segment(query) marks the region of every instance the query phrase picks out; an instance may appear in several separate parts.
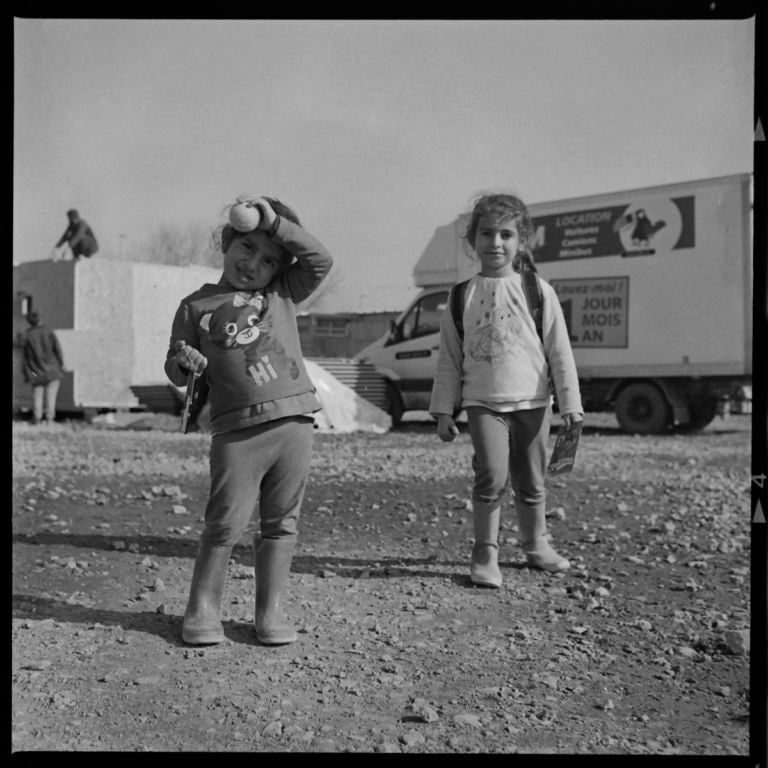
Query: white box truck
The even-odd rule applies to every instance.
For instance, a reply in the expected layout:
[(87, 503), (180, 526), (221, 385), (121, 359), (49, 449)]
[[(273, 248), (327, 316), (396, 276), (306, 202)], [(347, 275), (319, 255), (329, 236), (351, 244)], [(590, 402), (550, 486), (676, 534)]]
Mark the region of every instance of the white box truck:
[[(742, 174), (529, 205), (535, 231), (532, 248), (539, 275), (554, 287), (563, 308), (578, 369), (586, 411), (614, 410), (622, 430), (635, 433), (658, 433), (672, 426), (698, 430), (729, 410), (747, 412), (751, 404), (752, 343), (752, 280), (751, 175)], [(357, 358), (374, 364), (387, 383), (387, 408), (396, 425), (405, 411), (428, 409), (439, 344), (439, 326), (451, 285), (480, 271), (463, 240), (469, 217), (465, 213), (446, 226), (439, 227), (414, 268), (414, 282), (422, 291), (393, 323), (389, 333), (359, 352)]]

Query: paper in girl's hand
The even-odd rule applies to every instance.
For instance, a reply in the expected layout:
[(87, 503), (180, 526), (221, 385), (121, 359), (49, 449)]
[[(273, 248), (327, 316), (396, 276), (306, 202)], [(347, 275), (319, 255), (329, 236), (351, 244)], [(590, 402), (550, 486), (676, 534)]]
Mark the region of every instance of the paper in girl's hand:
[(561, 425), (557, 435), (553, 453), (547, 471), (549, 475), (555, 475), (570, 472), (573, 468), (578, 443), (583, 423), (581, 420), (573, 423), (569, 428), (565, 424)]

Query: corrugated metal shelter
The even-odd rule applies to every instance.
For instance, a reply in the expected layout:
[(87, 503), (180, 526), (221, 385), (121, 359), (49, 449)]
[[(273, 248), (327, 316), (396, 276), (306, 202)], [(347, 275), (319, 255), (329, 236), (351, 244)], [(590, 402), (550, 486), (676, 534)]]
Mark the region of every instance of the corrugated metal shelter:
[(386, 409), (386, 382), (372, 364), (345, 358), (306, 358), (320, 365), (343, 385), (354, 391), (355, 393), (380, 409)]

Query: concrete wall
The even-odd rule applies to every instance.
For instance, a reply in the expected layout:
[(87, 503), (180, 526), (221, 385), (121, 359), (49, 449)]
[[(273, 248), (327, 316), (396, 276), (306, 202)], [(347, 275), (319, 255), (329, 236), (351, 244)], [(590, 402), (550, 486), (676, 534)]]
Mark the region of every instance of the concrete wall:
[[(163, 368), (170, 338), (172, 320), (181, 299), (207, 282), (218, 282), (221, 270), (202, 267), (181, 267), (96, 258), (78, 261), (46, 261), (26, 262), (14, 267), (13, 320), (14, 339), (28, 327), (22, 312), (22, 295), (30, 296), (33, 307), (39, 310), (45, 324), (56, 332), (62, 346), (66, 366), (70, 371), (62, 381), (58, 404), (61, 411), (89, 408), (128, 408), (140, 405), (130, 388), (137, 385), (164, 385), (168, 383)], [(388, 331), (390, 322), (399, 312), (329, 314), (321, 316), (348, 320), (349, 334), (344, 337), (317, 336), (313, 332), (313, 315), (298, 317), (303, 355), (315, 358), (349, 358)], [(14, 408), (30, 408), (32, 395), (21, 374), (21, 349), (13, 346), (13, 382)]]
[(75, 328), (70, 334), (60, 335), (67, 365), (74, 371), (74, 406), (95, 407), (128, 407), (138, 404), (130, 389), (131, 362), (134, 351), (132, 327), (134, 320), (131, 309), (133, 287), (131, 262), (100, 260), (94, 258), (75, 263)]
[(138, 385), (165, 383), (164, 363), (169, 345), (172, 321), (181, 299), (207, 282), (217, 282), (221, 274), (220, 270), (202, 267), (179, 267), (151, 264), (133, 264), (133, 275), (132, 315), (134, 319), (133, 326), (133, 354), (130, 374), (131, 384)]
[[(61, 344), (68, 373), (62, 381), (58, 404), (60, 409), (135, 407), (139, 403), (129, 388), (133, 385), (168, 383), (163, 370), (173, 315), (181, 298), (205, 283), (218, 281), (220, 270), (200, 267), (180, 267), (102, 259), (96, 258), (78, 261), (45, 261), (27, 262), (14, 267), (13, 314), (14, 341), (27, 327), (23, 314), (23, 296), (30, 296), (33, 307), (39, 311), (44, 322), (56, 332)], [(31, 394), (21, 375), (21, 350), (14, 344), (13, 359), (13, 384), (14, 408), (31, 406)]]

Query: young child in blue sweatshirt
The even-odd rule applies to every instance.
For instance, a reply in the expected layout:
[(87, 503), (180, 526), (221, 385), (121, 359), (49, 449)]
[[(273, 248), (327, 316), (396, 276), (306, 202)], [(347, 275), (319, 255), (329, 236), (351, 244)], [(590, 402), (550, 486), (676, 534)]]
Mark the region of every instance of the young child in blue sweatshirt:
[(295, 630), (285, 619), (281, 607), (295, 549), (300, 509), (309, 471), (314, 425), (313, 413), (322, 409), (303, 362), (296, 320), (296, 304), (310, 296), (332, 267), (332, 258), (324, 246), (301, 226), (296, 213), (274, 197), (242, 198), (230, 210), (230, 222), (218, 231), (224, 267), (218, 284), (206, 284), (182, 300), (174, 318), (165, 367), (169, 380), (182, 387), (191, 371), (206, 376), (211, 420), (210, 493), (182, 629), (182, 639), (189, 644), (214, 644), (224, 640), (220, 609), (230, 555), (258, 506), (260, 531), (253, 540), (256, 584), (255, 633), (263, 644), (284, 644), (296, 640)]

